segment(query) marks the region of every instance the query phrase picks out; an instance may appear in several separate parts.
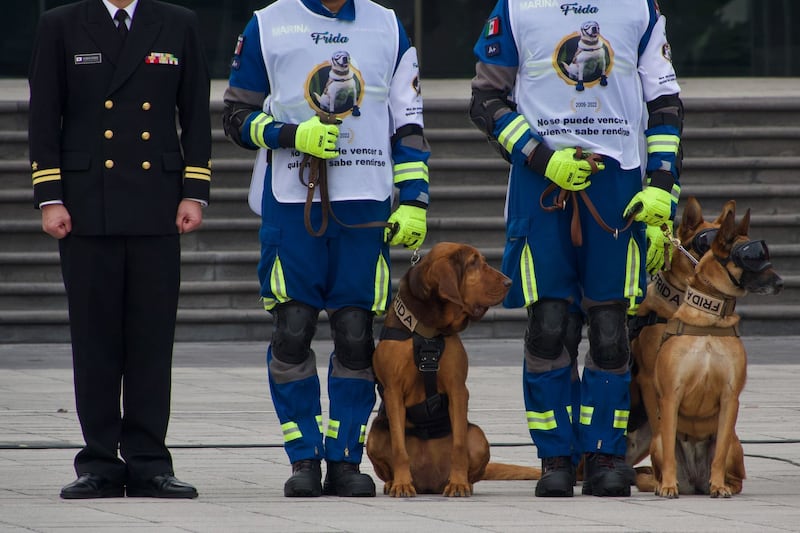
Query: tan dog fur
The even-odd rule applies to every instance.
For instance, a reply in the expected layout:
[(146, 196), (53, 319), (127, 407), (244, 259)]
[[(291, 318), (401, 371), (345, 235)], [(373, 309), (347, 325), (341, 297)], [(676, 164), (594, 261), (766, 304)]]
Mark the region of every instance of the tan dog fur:
[[(656, 358), (653, 382), (658, 401), (658, 417), (650, 450), (656, 484), (655, 493), (666, 498), (678, 498), (680, 478), (682, 493), (702, 492), (714, 497), (729, 497), (740, 492), (745, 474), (742, 446), (735, 432), (740, 395), (746, 381), (746, 352), (740, 337), (733, 335), (723, 336), (693, 333), (669, 336), (662, 342)], [(734, 245), (749, 241), (750, 210), (736, 226), (731, 210), (725, 213), (711, 248), (700, 260), (688, 282), (690, 288), (719, 299), (741, 297), (748, 293), (775, 294), (781, 290), (783, 282), (771, 267), (759, 273), (748, 273), (729, 259)], [(689, 326), (703, 328), (731, 328), (739, 325), (739, 316), (732, 312), (724, 316), (694, 307), (684, 300), (671, 318)]]
[[(405, 433), (411, 425), (406, 416), (406, 409), (425, 400), (426, 394), (423, 378), (415, 363), (412, 340), (380, 340), (374, 352), (373, 365), (376, 377), (381, 386), (384, 407), (371, 425), (366, 444), (367, 453), (379, 478), (385, 482), (384, 493), (396, 497), (409, 497), (421, 493), (437, 493), (449, 496), (471, 496), (474, 482), (487, 479), (539, 479), (541, 473), (539, 468), (491, 463), (489, 445), (483, 430), (467, 420), (468, 400), (467, 380), (468, 356), (459, 336), (472, 320), (480, 320), (490, 307), (501, 303), (510, 286), (510, 280), (500, 272), (489, 266), (478, 250), (468, 245), (452, 243), (438, 243), (414, 266), (409, 269), (400, 281), (398, 297), (420, 323), (416, 331), (427, 338), (443, 333), (445, 342), (437, 376), (437, 392), (447, 394), (452, 431), (448, 436), (424, 440)], [(404, 328), (393, 304), (386, 316), (384, 327)]]
[[(653, 427), (658, 422), (658, 408), (654, 380), (656, 357), (666, 325), (666, 321), (644, 326), (631, 343), (631, 355), (634, 362), (631, 384), (632, 411), (644, 408), (647, 422), (628, 434), (626, 460), (632, 467), (649, 456)], [(637, 310), (637, 316), (646, 316), (653, 312), (661, 319), (666, 320), (672, 317), (694, 271), (694, 263), (685, 255), (677, 250), (673, 250), (670, 262), (660, 275), (671, 287), (660, 290), (655, 280), (649, 283), (645, 298)], [(700, 259), (698, 252), (691, 247), (692, 239), (702, 230), (719, 227), (727, 212), (735, 212), (735, 201), (731, 200), (725, 204), (719, 217), (712, 222), (706, 221), (700, 204), (695, 197), (688, 197), (678, 226), (675, 230), (675, 235), (685, 248), (696, 260)], [(640, 466), (637, 470), (636, 486), (641, 492), (654, 492), (655, 485), (651, 470)]]

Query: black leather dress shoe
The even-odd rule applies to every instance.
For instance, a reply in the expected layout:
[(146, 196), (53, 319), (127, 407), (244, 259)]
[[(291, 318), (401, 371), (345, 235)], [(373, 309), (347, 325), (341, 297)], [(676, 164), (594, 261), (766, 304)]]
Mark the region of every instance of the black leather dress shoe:
[(62, 488), (59, 496), (64, 499), (84, 499), (99, 498), (120, 497), (124, 496), (124, 486), (121, 484), (117, 484), (104, 477), (90, 473), (83, 473), (76, 480)]
[(177, 479), (174, 475), (166, 473), (155, 476), (147, 480), (131, 481), (127, 484), (126, 493), (128, 497), (176, 498), (181, 498), (192, 499), (198, 497), (198, 493), (194, 486)]

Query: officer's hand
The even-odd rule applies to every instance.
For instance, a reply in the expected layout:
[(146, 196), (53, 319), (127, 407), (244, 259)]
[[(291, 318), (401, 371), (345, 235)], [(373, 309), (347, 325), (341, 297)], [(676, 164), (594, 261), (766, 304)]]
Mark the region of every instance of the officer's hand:
[(426, 220), (426, 209), (410, 205), (405, 205), (401, 204), (389, 217), (388, 222), (394, 226), (391, 228), (386, 228), (384, 234), (384, 241), (388, 241), (390, 245), (403, 245), (413, 250), (418, 249), (423, 243), (427, 233)]
[(299, 151), (324, 159), (329, 159), (338, 156), (337, 143), (339, 132), (338, 126), (334, 124), (323, 124), (317, 115), (299, 124), (295, 134), (295, 148)]
[[(591, 183), (588, 178), (595, 172), (604, 169), (604, 164), (599, 160), (599, 156), (584, 153), (582, 158), (577, 157), (577, 150), (573, 148), (565, 148), (553, 151), (541, 143), (536, 149), (530, 159), (529, 166), (536, 172), (545, 176), (563, 189), (571, 191), (578, 191), (588, 188)], [(596, 160), (594, 168), (587, 157), (591, 157)]]
[[(672, 255), (672, 248), (671, 243), (664, 233), (660, 226), (652, 225), (646, 225), (647, 248), (646, 267), (647, 272), (652, 275), (664, 269), (665, 262), (671, 261)], [(673, 227), (673, 222), (669, 219), (666, 223), (671, 235)], [(665, 249), (669, 252), (665, 255)]]
[(63, 204), (49, 204), (41, 208), (42, 214), (42, 229), (49, 235), (57, 239), (61, 239), (67, 236), (72, 230), (71, 216), (66, 208)]
[(647, 186), (641, 191), (637, 193), (628, 204), (623, 213), (623, 218), (627, 218), (631, 213), (635, 212), (635, 220), (658, 227), (663, 223), (670, 219), (673, 196), (667, 191), (655, 186)]
[(194, 200), (184, 199), (179, 203), (176, 219), (176, 226), (180, 234), (191, 232), (200, 227), (202, 220), (202, 208), (200, 203)]

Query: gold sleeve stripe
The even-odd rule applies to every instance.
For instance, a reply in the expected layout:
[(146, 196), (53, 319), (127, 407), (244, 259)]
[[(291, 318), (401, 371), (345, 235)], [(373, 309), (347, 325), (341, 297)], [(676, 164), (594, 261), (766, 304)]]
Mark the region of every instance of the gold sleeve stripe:
[(43, 183), (51, 181), (57, 181), (61, 180), (60, 168), (56, 168), (54, 169), (48, 169), (37, 171), (32, 173), (33, 186)]
[(211, 170), (203, 167), (188, 166), (184, 169), (188, 174), (189, 172), (194, 173), (204, 174), (210, 176), (211, 174)]
[(184, 172), (184, 179), (194, 179), (206, 181), (211, 181), (211, 170), (201, 167), (195, 167), (187, 166)]

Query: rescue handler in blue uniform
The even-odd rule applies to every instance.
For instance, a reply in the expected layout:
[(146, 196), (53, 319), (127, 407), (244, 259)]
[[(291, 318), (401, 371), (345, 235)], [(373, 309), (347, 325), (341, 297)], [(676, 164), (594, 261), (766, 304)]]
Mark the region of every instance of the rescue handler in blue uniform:
[[(537, 496), (573, 496), (577, 458), (586, 457), (582, 493), (598, 496), (629, 496), (632, 470), (624, 464), (629, 408), (630, 357), (626, 321), (643, 297), (647, 272), (656, 273), (664, 263), (664, 224), (671, 228), (679, 195), (680, 149), (683, 110), (665, 31), (665, 21), (654, 0), (626, 0), (577, 4), (498, 0), (474, 49), (478, 62), (472, 84), (471, 119), (511, 164), (506, 210), (506, 242), (502, 270), (514, 281), (504, 306), (528, 308), (528, 322), (524, 338), (524, 400), (529, 430), (542, 462), (543, 474), (534, 491)], [(585, 314), (589, 346), (583, 373), (579, 382), (574, 357), (581, 333), (581, 314)]]
[[(170, 410), (171, 367), (180, 275), (180, 234), (195, 230), (202, 221), (201, 206), (209, 200), (211, 135), (209, 105), (209, 77), (195, 14), (189, 10), (153, 0), (84, 0), (45, 12), (40, 19), (30, 69), (29, 141), (35, 206), (41, 209), (43, 230), (58, 240), (69, 311), (77, 411), (86, 444), (73, 461), (79, 479), (61, 489), (61, 498), (88, 498), (122, 496), (197, 498), (196, 488), (174, 478), (172, 459), (165, 442)], [(176, 129), (176, 108), (182, 132)]]
[[(250, 206), (261, 215), (261, 258), (258, 269), (264, 307), (273, 315), (273, 334), (267, 353), (268, 381), (293, 473), (284, 486), (285, 496), (375, 496), (374, 480), (360, 471), (367, 423), (375, 402), (375, 380), (371, 364), (374, 347), (373, 316), (384, 313), (390, 297), (389, 244), (417, 249), (425, 239), (428, 198), (428, 144), (424, 137), (416, 53), (395, 13), (369, 0), (279, 0), (256, 13), (237, 40), (225, 102), (223, 121), (227, 136), (246, 149), (257, 149)], [(329, 420), (324, 430), (315, 355), (311, 347), (321, 310), (328, 312), (334, 345), (328, 369)], [(306, 156), (322, 159), (327, 178), (328, 199), (323, 199), (319, 186), (310, 190), (299, 174)], [(396, 187), (399, 206), (392, 212), (392, 198)], [(321, 459), (328, 465), (323, 484), (321, 476)], [(325, 214), (331, 214), (330, 225), (322, 226)]]

